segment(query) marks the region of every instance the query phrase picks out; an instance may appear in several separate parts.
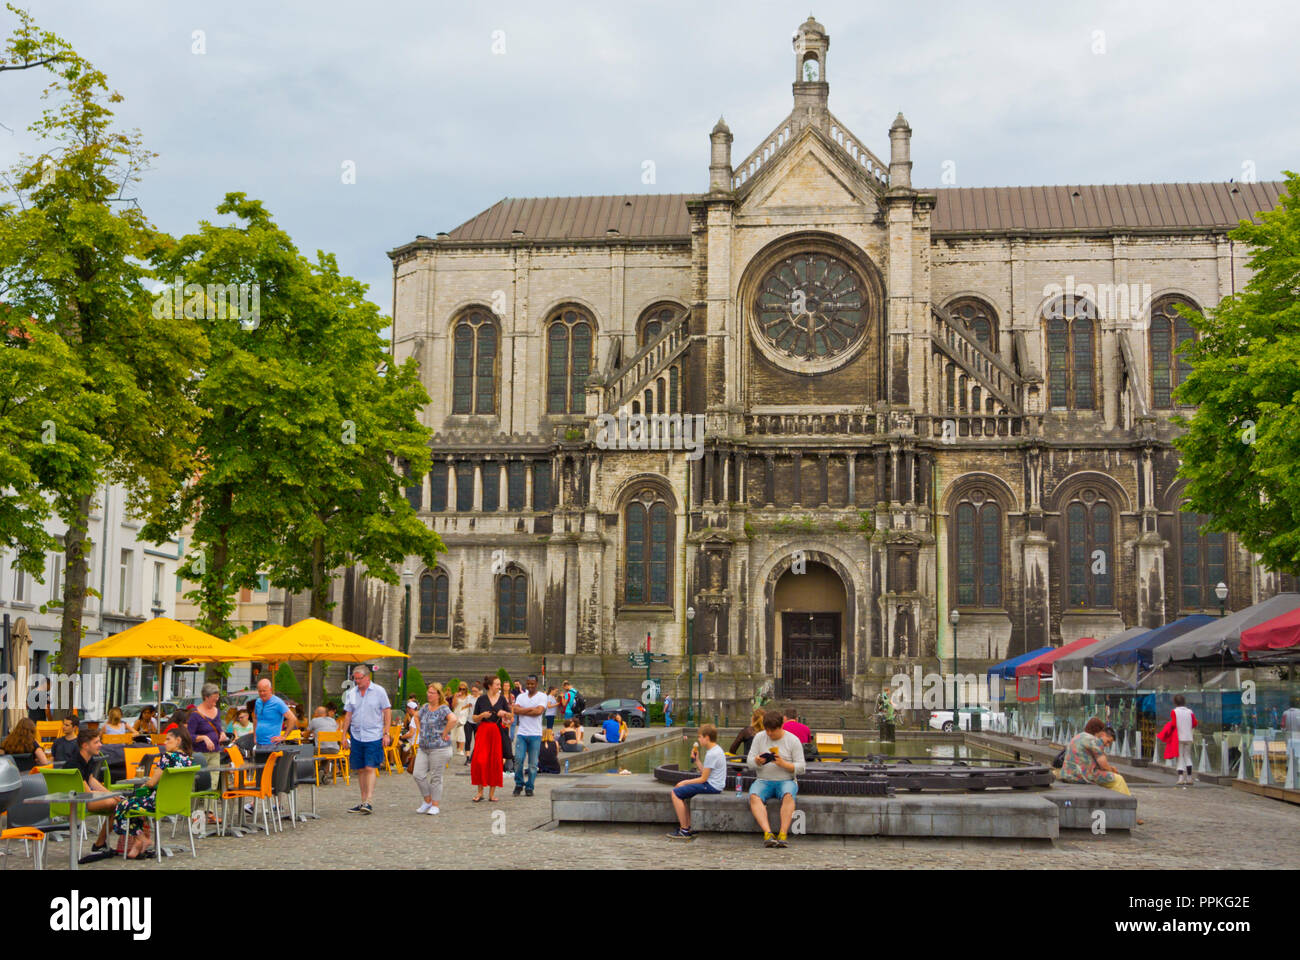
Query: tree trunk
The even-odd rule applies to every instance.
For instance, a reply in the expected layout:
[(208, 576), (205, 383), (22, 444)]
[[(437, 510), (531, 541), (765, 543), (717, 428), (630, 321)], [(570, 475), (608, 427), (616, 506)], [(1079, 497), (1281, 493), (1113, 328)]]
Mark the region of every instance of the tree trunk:
[(59, 668), (64, 675), (78, 673), (80, 669), (79, 653), (82, 635), (82, 623), (87, 587), (88, 564), (83, 549), (86, 542), (92, 498), (85, 496), (77, 500), (73, 514), (65, 519), (69, 528), (65, 536), (65, 584), (60, 635)]
[[(201, 592), (204, 604), (200, 629), (219, 637), (226, 637), (227, 615), (230, 607), (226, 599), (226, 569), (229, 560), (228, 525), (218, 525), (218, 537), (213, 547), (212, 566), (210, 572), (211, 580), (203, 585)], [(205, 669), (205, 681), (222, 685), (229, 672), (229, 664), (210, 663)], [(221, 516), (229, 517), (233, 499), (233, 487), (226, 485), (221, 488), (219, 509)]]
[(312, 584), (310, 597), (311, 601), (309, 616), (323, 620), (328, 620), (328, 612), (327, 608), (329, 587), (329, 582), (325, 568), (325, 547), (323, 537), (319, 536), (314, 539), (312, 547)]

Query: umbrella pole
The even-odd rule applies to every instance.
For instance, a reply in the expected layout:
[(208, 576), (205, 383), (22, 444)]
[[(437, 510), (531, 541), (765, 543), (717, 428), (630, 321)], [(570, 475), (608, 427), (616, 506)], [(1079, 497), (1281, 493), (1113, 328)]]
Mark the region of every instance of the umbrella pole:
[(309, 719), (313, 710), (312, 699), (314, 688), (313, 681), (314, 661), (308, 660), (309, 671), (307, 697), (307, 711), (308, 717), (303, 719)]

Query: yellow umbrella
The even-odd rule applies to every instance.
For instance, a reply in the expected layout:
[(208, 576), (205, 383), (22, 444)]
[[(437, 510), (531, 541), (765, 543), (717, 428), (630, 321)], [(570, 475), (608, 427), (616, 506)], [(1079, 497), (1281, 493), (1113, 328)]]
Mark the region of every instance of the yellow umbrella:
[[(201, 663), (239, 661), (254, 659), (253, 655), (243, 648), (190, 626), (165, 617), (159, 617), (132, 627), (81, 649), (78, 656), (82, 659), (99, 658), (137, 658), (156, 663), (177, 660), (187, 660)], [(162, 685), (160, 681), (158, 691), (159, 712), (161, 713)]]
[(239, 638), (240, 644), (244, 649), (260, 656), (262, 646), (283, 633), (287, 628), (279, 624), (268, 624)]
[[(292, 626), (259, 638), (252, 647), (257, 658), (275, 662), (284, 661), (307, 662), (309, 667), (308, 711), (312, 710), (313, 670), (314, 661), (334, 661), (360, 663), (391, 657), (407, 657), (408, 655), (355, 633), (316, 618), (307, 618)], [(271, 630), (271, 624), (254, 633), (261, 634)]]

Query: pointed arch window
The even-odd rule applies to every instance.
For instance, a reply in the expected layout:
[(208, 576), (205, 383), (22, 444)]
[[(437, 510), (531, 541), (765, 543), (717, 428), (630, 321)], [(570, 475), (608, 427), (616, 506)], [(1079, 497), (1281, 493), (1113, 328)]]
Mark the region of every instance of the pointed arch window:
[(964, 607), (997, 608), (1002, 607), (1002, 510), (986, 489), (974, 488), (965, 495), (955, 509), (956, 537), (957, 604)]
[(448, 630), (448, 578), (445, 572), (440, 569), (422, 575), (420, 583), (419, 603), (419, 632), (425, 634), (446, 634)]
[(498, 337), (497, 328), (489, 314), (481, 310), (473, 310), (456, 322), (453, 333), (453, 414), (496, 414)]
[(510, 564), (497, 580), (498, 634), (525, 634), (527, 630), (527, 577), (516, 565)]
[(651, 487), (639, 492), (624, 510), (624, 603), (631, 605), (670, 605), (671, 587), (670, 565), (672, 532), (671, 525), (672, 513), (662, 495)]
[(593, 358), (594, 325), (586, 315), (573, 308), (564, 308), (549, 319), (547, 330), (547, 413), (552, 414), (585, 414), (586, 384)]
[(638, 350), (660, 335), (664, 329), (684, 314), (684, 310), (678, 305), (661, 303), (651, 307), (643, 313), (638, 323), (637, 340)]
[(1065, 509), (1065, 535), (1068, 605), (1072, 608), (1111, 608), (1114, 604), (1114, 568), (1116, 560), (1114, 551), (1115, 515), (1112, 505), (1101, 491), (1091, 488), (1084, 488), (1071, 498)]
[(1168, 409), (1174, 406), (1173, 393), (1191, 371), (1191, 364), (1179, 354), (1179, 347), (1196, 339), (1196, 332), (1190, 321), (1179, 313), (1178, 308), (1198, 309), (1195, 304), (1185, 298), (1174, 296), (1166, 296), (1157, 301), (1151, 308), (1150, 344), (1152, 403), (1156, 409)]
[(1081, 298), (1062, 296), (1053, 301), (1046, 310), (1044, 316), (1048, 358), (1048, 383), (1049, 403), (1052, 409), (1092, 409), (1096, 407), (1095, 384), (1094, 308), (1090, 302)]
[(1189, 611), (1211, 609), (1218, 604), (1215, 588), (1219, 582), (1227, 582), (1227, 536), (1221, 532), (1202, 531), (1211, 518), (1206, 515), (1180, 511), (1179, 518), (1180, 549), (1181, 609)]

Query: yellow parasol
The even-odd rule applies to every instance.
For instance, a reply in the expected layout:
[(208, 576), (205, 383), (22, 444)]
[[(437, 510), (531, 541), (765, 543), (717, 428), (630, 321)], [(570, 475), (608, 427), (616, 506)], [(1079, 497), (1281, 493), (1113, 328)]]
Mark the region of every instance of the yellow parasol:
[(312, 710), (313, 676), (313, 664), (322, 661), (365, 663), (391, 657), (407, 657), (408, 655), (355, 633), (316, 618), (307, 618), (288, 628), (279, 628), (278, 632), (272, 632), (272, 624), (260, 629), (244, 639), (254, 641), (250, 647), (256, 658), (274, 662), (297, 661), (308, 663), (309, 670), (307, 698), (307, 712)]
[[(178, 660), (187, 660), (201, 663), (242, 661), (254, 659), (253, 655), (242, 647), (166, 617), (157, 617), (81, 649), (78, 656), (82, 659), (99, 658), (137, 658), (156, 663)], [(159, 681), (158, 690), (158, 706), (161, 714), (162, 685)]]

